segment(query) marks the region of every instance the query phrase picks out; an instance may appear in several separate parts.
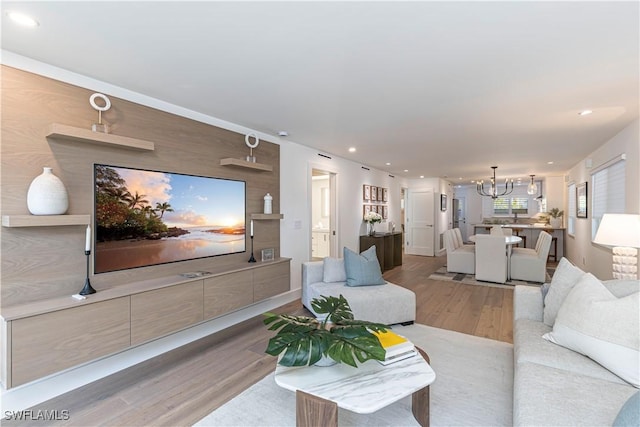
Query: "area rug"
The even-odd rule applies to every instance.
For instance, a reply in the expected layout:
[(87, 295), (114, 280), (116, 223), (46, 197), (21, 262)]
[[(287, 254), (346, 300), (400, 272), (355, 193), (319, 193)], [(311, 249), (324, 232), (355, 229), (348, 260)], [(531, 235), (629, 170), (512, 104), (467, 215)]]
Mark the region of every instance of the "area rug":
[[(430, 426), (506, 426), (512, 424), (513, 358), (513, 346), (510, 344), (422, 325), (394, 326), (394, 331), (405, 336), (427, 353), (431, 360), (431, 365), (436, 373), (436, 380), (430, 387)], [(195, 426), (295, 426), (295, 394), (276, 385), (272, 373), (198, 422)], [(362, 415), (339, 409), (339, 426), (418, 426), (411, 412), (411, 398), (409, 397), (372, 414)]]
[[(453, 281), (471, 285), (477, 285), (504, 288), (512, 288), (517, 285), (536, 286), (541, 286), (543, 283), (525, 281), (512, 279), (502, 284), (481, 281), (475, 280), (475, 275), (471, 274), (447, 272), (445, 265), (429, 276), (429, 279), (444, 281)], [(554, 269), (547, 268), (546, 279), (547, 283), (551, 281), (551, 277), (553, 274)]]

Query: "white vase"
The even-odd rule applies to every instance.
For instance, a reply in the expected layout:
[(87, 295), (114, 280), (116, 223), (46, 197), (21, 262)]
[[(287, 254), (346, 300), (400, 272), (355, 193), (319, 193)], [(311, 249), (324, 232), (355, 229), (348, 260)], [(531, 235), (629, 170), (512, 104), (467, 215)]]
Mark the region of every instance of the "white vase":
[(69, 204), (67, 191), (62, 181), (52, 173), (52, 168), (48, 167), (43, 167), (43, 173), (35, 178), (29, 186), (27, 197), (27, 205), (31, 214), (36, 215), (58, 215), (65, 214), (68, 209)]
[(556, 218), (550, 218), (550, 224), (552, 228), (561, 228), (562, 226), (562, 218), (560, 217)]

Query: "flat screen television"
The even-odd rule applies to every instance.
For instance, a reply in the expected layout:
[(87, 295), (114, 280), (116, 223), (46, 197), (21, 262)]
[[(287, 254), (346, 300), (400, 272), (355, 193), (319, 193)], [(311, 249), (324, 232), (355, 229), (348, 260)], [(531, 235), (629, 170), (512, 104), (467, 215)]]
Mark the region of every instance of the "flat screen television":
[(246, 185), (244, 181), (106, 165), (94, 164), (94, 195), (95, 231), (94, 270), (96, 274), (188, 260), (246, 252), (245, 231)]

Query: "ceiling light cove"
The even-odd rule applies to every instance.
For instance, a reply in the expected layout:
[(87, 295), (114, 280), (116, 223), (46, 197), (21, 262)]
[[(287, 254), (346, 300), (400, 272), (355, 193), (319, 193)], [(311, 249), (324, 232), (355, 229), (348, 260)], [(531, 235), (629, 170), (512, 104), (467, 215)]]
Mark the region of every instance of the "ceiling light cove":
[(15, 11), (10, 11), (6, 14), (12, 21), (22, 26), (27, 27), (34, 28), (39, 26), (38, 21), (27, 15), (23, 13)]

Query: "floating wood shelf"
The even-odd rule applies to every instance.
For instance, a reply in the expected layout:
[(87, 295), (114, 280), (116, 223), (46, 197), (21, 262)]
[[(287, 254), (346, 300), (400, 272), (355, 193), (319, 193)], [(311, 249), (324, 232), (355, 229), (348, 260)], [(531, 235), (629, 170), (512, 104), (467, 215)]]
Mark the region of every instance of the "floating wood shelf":
[(155, 147), (153, 142), (111, 134), (107, 134), (61, 124), (53, 123), (50, 126), (46, 136), (51, 138), (62, 139), (77, 142), (100, 144), (108, 144), (117, 146), (121, 148), (148, 151), (153, 151)]
[(2, 215), (2, 226), (7, 227), (31, 227), (54, 226), (90, 225), (90, 215)]
[(220, 160), (220, 165), (225, 166), (229, 166), (238, 167), (270, 172), (273, 171), (273, 167), (270, 165), (258, 163), (250, 162), (244, 160), (233, 158), (225, 158)]
[(251, 219), (254, 220), (270, 220), (283, 219), (285, 215), (281, 214), (251, 214)]

